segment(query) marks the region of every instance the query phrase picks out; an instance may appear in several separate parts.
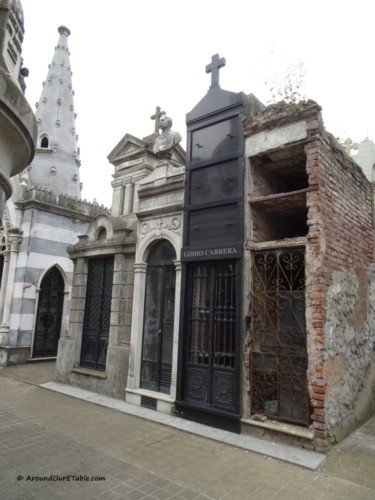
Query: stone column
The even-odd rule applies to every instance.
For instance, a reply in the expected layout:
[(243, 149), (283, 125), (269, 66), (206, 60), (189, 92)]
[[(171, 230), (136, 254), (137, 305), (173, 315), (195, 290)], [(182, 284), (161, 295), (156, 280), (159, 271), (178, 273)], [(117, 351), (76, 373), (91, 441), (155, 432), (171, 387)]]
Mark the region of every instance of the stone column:
[(179, 260), (174, 260), (176, 274), (175, 277), (175, 302), (174, 319), (173, 340), (172, 363), (172, 372), (170, 394), (173, 399), (177, 398), (176, 397), (177, 374), (178, 364), (178, 348), (179, 334), (180, 312), (181, 290), (182, 264)]
[(133, 210), (134, 192), (134, 183), (132, 182), (127, 182), (125, 185), (124, 203), (123, 214), (126, 215), (130, 214)]
[(58, 353), (56, 364), (56, 372), (57, 380), (64, 383), (69, 382), (70, 373), (73, 367), (79, 366), (80, 358), (85, 302), (87, 278), (87, 259), (81, 257), (76, 259), (72, 259), (74, 264), (73, 281), (70, 294), (68, 283), (64, 292), (64, 303), (63, 314), (66, 318), (62, 326), (62, 333), (59, 340)]
[[(8, 269), (6, 286), (5, 299), (3, 303), (3, 307), (0, 330), (0, 345), (9, 345), (9, 333), (11, 309), (12, 301), (13, 297), (14, 283), (18, 253), (22, 237), (22, 231), (17, 228), (13, 228), (8, 231), (8, 237), (10, 248), (10, 256), (8, 265)], [(3, 297), (3, 291), (0, 296)]]
[[(3, 322), (2, 320), (4, 312), (4, 308), (7, 295), (8, 280), (9, 268), (10, 257), (10, 253), (8, 250), (3, 256), (3, 269), (1, 286), (0, 295), (0, 315), (1, 325)], [(8, 345), (8, 340), (9, 330), (4, 332), (0, 325), (0, 345)]]
[(72, 289), (70, 308), (69, 323), (68, 327), (70, 340), (74, 341), (74, 355), (73, 366), (75, 367), (79, 366), (80, 362), (81, 346), (82, 342), (84, 315), (85, 311), (88, 273), (88, 258), (80, 257), (74, 260), (73, 282)]
[(64, 338), (70, 336), (69, 329), (68, 331), (70, 309), (69, 304), (70, 294), (70, 290), (64, 290), (63, 294), (64, 294), (63, 304), (62, 319), (61, 330), (61, 334), (60, 338)]
[(125, 301), (124, 294), (124, 287), (126, 290), (125, 275), (125, 263), (126, 259), (125, 254), (119, 253), (114, 255), (114, 261), (113, 284), (112, 289), (111, 312), (110, 321), (109, 342), (108, 346), (118, 346), (120, 343), (125, 344), (125, 324), (124, 301)]
[(143, 263), (134, 263), (134, 287), (133, 298), (132, 323), (130, 345), (130, 350), (129, 369), (127, 383), (127, 387), (131, 389), (139, 388), (140, 378), (140, 370), (143, 332), (145, 288), (147, 264)]
[(122, 215), (123, 211), (123, 198), (124, 192), (123, 194), (124, 189), (123, 185), (117, 180), (116, 180), (112, 182), (113, 191), (112, 196), (112, 203), (111, 214), (114, 216), (118, 216)]

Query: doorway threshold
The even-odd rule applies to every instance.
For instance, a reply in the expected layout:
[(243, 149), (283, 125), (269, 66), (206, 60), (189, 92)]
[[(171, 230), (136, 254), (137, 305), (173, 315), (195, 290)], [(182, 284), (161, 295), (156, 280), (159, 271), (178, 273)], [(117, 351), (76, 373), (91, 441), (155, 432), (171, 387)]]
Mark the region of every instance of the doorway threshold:
[(43, 357), (29, 358), (27, 361), (27, 363), (32, 363), (47, 362), (56, 361), (57, 357), (56, 356), (53, 356), (49, 357)]
[(175, 401), (168, 394), (149, 390), (141, 388), (135, 389), (126, 388), (125, 390), (126, 394), (133, 394), (141, 396), (148, 397), (169, 403), (173, 403)]

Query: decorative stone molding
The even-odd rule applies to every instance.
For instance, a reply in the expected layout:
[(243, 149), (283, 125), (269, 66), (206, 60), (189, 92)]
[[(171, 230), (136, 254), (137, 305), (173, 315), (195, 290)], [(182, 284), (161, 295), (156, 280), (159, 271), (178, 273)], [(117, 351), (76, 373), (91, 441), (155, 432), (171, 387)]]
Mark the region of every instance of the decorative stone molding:
[(22, 238), (21, 234), (9, 234), (8, 237), (10, 245), (10, 248), (11, 252), (18, 252), (22, 239)]
[(8, 250), (7, 252), (3, 253), (3, 256), (4, 264), (10, 261), (10, 254)]
[(176, 272), (181, 272), (182, 268), (182, 262), (179, 260), (175, 260), (173, 261), (174, 263)]
[(57, 170), (55, 166), (51, 166), (50, 170), (50, 174), (53, 176), (57, 175), (56, 174), (56, 170)]
[(147, 264), (145, 263), (135, 263), (134, 266), (134, 273), (144, 273), (145, 275), (147, 268)]
[(180, 229), (181, 225), (181, 216), (173, 215), (175, 216), (165, 217), (145, 222), (142, 223), (140, 227), (140, 236), (142, 239), (149, 235), (152, 232), (156, 232), (161, 234), (163, 229), (165, 230), (169, 230), (178, 235), (182, 234)]
[(110, 210), (97, 202), (88, 202), (87, 200), (83, 200), (67, 195), (55, 195), (52, 190), (44, 187), (36, 186), (28, 186), (24, 191), (23, 201), (34, 200), (51, 204), (64, 208), (74, 209), (75, 212), (85, 214), (94, 217), (103, 214), (110, 214)]

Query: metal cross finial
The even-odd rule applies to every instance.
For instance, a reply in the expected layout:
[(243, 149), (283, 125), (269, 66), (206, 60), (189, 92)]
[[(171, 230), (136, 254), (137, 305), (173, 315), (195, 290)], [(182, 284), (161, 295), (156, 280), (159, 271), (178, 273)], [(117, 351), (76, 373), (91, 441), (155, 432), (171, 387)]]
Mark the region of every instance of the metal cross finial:
[(210, 88), (220, 87), (219, 84), (219, 69), (225, 66), (226, 62), (225, 58), (220, 58), (219, 54), (216, 54), (212, 56), (211, 63), (206, 66), (206, 73), (211, 73), (211, 84)]
[(157, 135), (159, 132), (160, 124), (160, 120), (161, 116), (165, 114), (165, 112), (160, 110), (162, 109), (158, 106), (156, 108), (155, 114), (153, 114), (150, 118), (153, 120), (155, 120), (155, 129), (154, 131)]

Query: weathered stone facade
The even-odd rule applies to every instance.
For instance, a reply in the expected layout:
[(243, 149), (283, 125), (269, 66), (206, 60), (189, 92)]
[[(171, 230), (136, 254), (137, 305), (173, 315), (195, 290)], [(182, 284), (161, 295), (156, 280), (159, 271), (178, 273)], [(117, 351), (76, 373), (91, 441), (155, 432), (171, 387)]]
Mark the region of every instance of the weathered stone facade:
[[(253, 112), (249, 107), (250, 99), (245, 104), (244, 134), (245, 154), (244, 254), (241, 281), (242, 322), (235, 335), (241, 343), (240, 409), (240, 431), (325, 452), (335, 440), (340, 440), (374, 410), (375, 369), (374, 365), (375, 279), (372, 187), (360, 168), (324, 128), (319, 106), (311, 101), (294, 106), (282, 104)], [(68, 253), (75, 263), (69, 327), (60, 342), (57, 366), (58, 380), (172, 414), (177, 409), (182, 342), (178, 324), (185, 291), (181, 255), (184, 197), (183, 152), (179, 150), (172, 161), (159, 161), (150, 150), (154, 136), (141, 140), (127, 134), (109, 156), (115, 168), (112, 216), (99, 215), (91, 223), (87, 232)], [(149, 383), (145, 351), (146, 323), (153, 315), (150, 308), (149, 267), (159, 267), (152, 260), (153, 251), (163, 242), (171, 248), (174, 256), (169, 265), (174, 269), (173, 326), (169, 339), (170, 372), (164, 382), (154, 387)], [(82, 356), (88, 294), (89, 268), (91, 260), (110, 256), (114, 259), (108, 343), (104, 364), (98, 369), (88, 369)], [(269, 282), (260, 292), (257, 273), (263, 270)], [(254, 304), (264, 301), (261, 319)], [(284, 276), (277, 277), (271, 269), (274, 264)], [(208, 309), (204, 304), (196, 314), (205, 315)], [(263, 345), (258, 341), (262, 334), (265, 340)]]
[[(6, 246), (2, 254), (4, 264), (1, 283), (0, 306), (0, 366), (23, 363), (35, 355), (41, 357), (34, 352), (36, 326), (42, 283), (47, 272), (53, 268), (59, 269), (64, 283), (64, 295), (63, 314), (61, 320), (61, 331), (65, 331), (68, 324), (70, 293), (73, 275), (73, 264), (66, 253), (66, 246), (78, 240), (78, 234), (86, 231), (89, 223), (97, 213), (106, 211), (101, 207), (66, 196), (57, 197), (50, 192), (34, 188), (24, 192), (22, 198), (8, 203), (6, 212), (7, 216), (4, 220), (4, 235)], [(15, 223), (17, 214), (22, 213), (22, 218), (19, 222), (19, 228)]]
[[(74, 272), (71, 301), (71, 309), (68, 330), (60, 337), (57, 367), (57, 380), (117, 398), (123, 397), (128, 366), (133, 289), (135, 240), (125, 221), (103, 215), (97, 217), (90, 225), (86, 235), (81, 236), (77, 244), (68, 248), (69, 255), (74, 263)], [(80, 359), (86, 304), (89, 261), (105, 257), (113, 257), (113, 276), (111, 280), (111, 292), (109, 326), (109, 333), (106, 364), (107, 368), (105, 372), (81, 367)], [(100, 237), (104, 230), (105, 238)]]
[[(374, 334), (371, 326), (374, 320), (373, 303), (375, 298), (373, 294), (374, 232), (372, 206), (372, 188), (361, 169), (323, 127), (319, 106), (312, 101), (301, 105), (272, 107), (246, 123), (247, 151), (253, 176), (249, 178), (250, 190), (250, 207), (249, 216), (252, 221), (247, 246), (248, 250), (301, 247), (305, 249), (305, 284), (307, 351), (307, 383), (311, 414), (311, 443), (316, 450), (325, 451), (330, 444), (342, 438), (360, 421), (367, 417), (374, 408)], [(296, 176), (293, 160), (299, 154), (308, 178), (304, 185), (304, 202), (293, 185), (282, 195), (273, 195), (277, 180), (277, 169), (266, 179), (258, 161), (261, 155), (274, 158), (275, 164), (282, 158), (290, 164), (288, 168)], [(250, 344), (245, 341), (245, 375), (250, 389)], [(288, 218), (280, 217), (268, 225), (265, 213), (272, 207), (274, 217), (288, 210)], [(263, 191), (263, 198), (259, 198), (259, 191)], [(265, 210), (258, 210), (263, 205)]]
[[(11, 107), (2, 106), (10, 119), (5, 129), (0, 113), (0, 146), (2, 163), (8, 170), (6, 175), (13, 175), (7, 195), (13, 194), (6, 205), (1, 222), (2, 243), (0, 253), (0, 365), (23, 363), (31, 359), (56, 358), (59, 335), (67, 329), (69, 314), (70, 296), (73, 274), (73, 264), (66, 251), (66, 247), (76, 243), (79, 235), (86, 231), (91, 220), (99, 214), (104, 214), (109, 211), (95, 203), (90, 203), (81, 199), (81, 186), (79, 180), (79, 152), (75, 127), (75, 116), (73, 102), (72, 75), (69, 60), (68, 38), (70, 31), (65, 27), (58, 28), (59, 38), (39, 102), (36, 120), (21, 92), (24, 87), (21, 56), (13, 51), (19, 37), (23, 38), (23, 18), (22, 9), (18, 0), (9, 1), (0, 3), (0, 24), (4, 29), (0, 36), (0, 84), (2, 97), (10, 100)], [(3, 149), (2, 141), (6, 147), (12, 154)], [(34, 153), (34, 139), (36, 139), (35, 158)], [(2, 183), (0, 172), (0, 192)]]
[[(148, 253), (157, 241), (170, 241), (179, 256), (182, 221), (181, 215), (183, 178), (183, 168), (184, 152), (180, 146), (174, 149), (172, 156), (168, 161), (162, 161), (153, 153), (152, 148), (156, 134), (140, 139), (127, 133), (107, 157), (115, 168), (113, 186), (113, 202), (110, 216), (98, 216), (91, 223), (86, 234), (80, 236), (77, 244), (68, 248), (68, 253), (74, 264), (71, 311), (68, 332), (60, 339), (57, 366), (57, 380), (124, 400), (126, 390), (126, 399), (138, 404), (144, 391), (140, 390), (140, 377), (139, 368), (141, 361), (145, 295), (145, 282)], [(91, 312), (89, 308), (91, 290), (89, 266), (106, 258), (113, 258), (113, 278), (109, 284), (110, 304), (109, 332), (103, 348), (103, 359), (99, 361), (100, 356), (90, 351), (90, 347), (82, 347), (88, 336)], [(175, 330), (174, 387), (177, 367), (177, 326)], [(103, 309), (103, 303), (99, 300), (97, 309)], [(179, 305), (179, 287), (175, 303)], [(174, 400), (172, 396), (168, 405), (169, 410)]]
[[(158, 132), (141, 139), (126, 134), (107, 158), (114, 167), (112, 215), (97, 215), (84, 235), (67, 251), (74, 264), (71, 311), (68, 328), (60, 340), (57, 365), (58, 380), (166, 413), (238, 432), (255, 434), (324, 452), (375, 410), (375, 306), (375, 277), (373, 199), (372, 186), (359, 166), (324, 128), (319, 105), (313, 101), (264, 107), (254, 96), (220, 90), (218, 71), (226, 62), (215, 55), (207, 70), (213, 72), (209, 92), (187, 116), (188, 131), (186, 175), (184, 150), (177, 145), (161, 157), (153, 146)], [(153, 118), (161, 119), (159, 107)]]
[[(181, 293), (181, 264), (180, 260), (182, 237), (183, 218), (182, 211), (184, 195), (184, 169), (181, 163), (172, 164), (168, 161), (160, 161), (150, 176), (143, 179), (138, 190), (139, 206), (137, 214), (138, 221), (136, 253), (134, 271), (134, 296), (129, 369), (126, 388), (126, 400), (140, 406), (144, 398), (150, 398), (154, 403), (156, 409), (163, 412), (171, 413), (176, 396), (177, 375), (178, 365), (179, 320)], [(142, 362), (143, 338), (146, 328), (147, 273), (149, 256), (159, 242), (167, 242), (174, 251), (177, 258), (173, 261), (175, 276), (175, 287), (173, 321), (173, 330), (168, 341), (168, 349), (171, 353), (170, 384), (168, 393), (152, 391), (144, 387), (142, 383)]]

